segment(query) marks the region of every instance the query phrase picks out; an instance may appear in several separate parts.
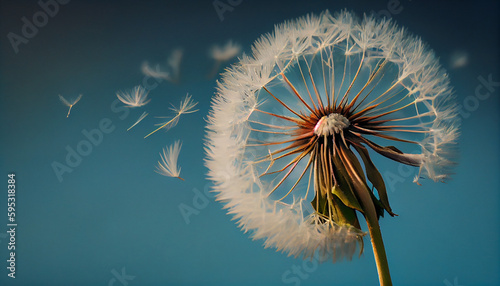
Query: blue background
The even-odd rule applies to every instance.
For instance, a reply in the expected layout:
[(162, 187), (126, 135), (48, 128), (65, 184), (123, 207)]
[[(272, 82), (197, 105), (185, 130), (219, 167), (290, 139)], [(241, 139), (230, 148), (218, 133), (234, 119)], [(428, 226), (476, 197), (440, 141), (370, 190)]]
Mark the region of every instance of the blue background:
[[(210, 100), (215, 91), (215, 78), (206, 78), (213, 64), (208, 55), (210, 46), (234, 39), (248, 53), (254, 40), (285, 20), (328, 9), (332, 12), (345, 8), (358, 14), (388, 10), (388, 1), (243, 1), (220, 19), (211, 1), (72, 1), (59, 7), (59, 12), (15, 53), (7, 37), (9, 31), (21, 35), (22, 17), (30, 19), (41, 9), (36, 1), (2, 1), (0, 20), (0, 132), (1, 136), (0, 251), (0, 285), (352, 285), (377, 285), (378, 279), (369, 240), (364, 254), (350, 262), (316, 264), (292, 258), (262, 247), (262, 241), (253, 241), (238, 229), (211, 195), (197, 195), (210, 188), (203, 162), (204, 126)], [(500, 285), (499, 268), (499, 86), (495, 86), (487, 99), (477, 99), (476, 88), (481, 85), (480, 77), (499, 82), (499, 1), (422, 1), (400, 0), (401, 12), (390, 15), (399, 24), (420, 37), (432, 47), (449, 73), (459, 103), (466, 103), (461, 130), (459, 163), (452, 181), (445, 184), (424, 180), (421, 187), (412, 183), (414, 173), (388, 161), (379, 166), (389, 183), (389, 196), (393, 210), (400, 216), (382, 218), (381, 224), (394, 285)], [(126, 115), (111, 109), (117, 91), (141, 84), (144, 76), (139, 69), (143, 61), (164, 64), (169, 52), (178, 47), (184, 48), (180, 84), (163, 82), (150, 92), (151, 102), (143, 108), (133, 109)], [(81, 131), (95, 129), (104, 118), (111, 120), (114, 129), (75, 167), (59, 181), (52, 167), (53, 162), (65, 163), (68, 145), (74, 149), (85, 137)], [(7, 219), (7, 175), (15, 171), (17, 183), (17, 260), (16, 279), (7, 278), (7, 239), (5, 235)], [(160, 120), (153, 116), (170, 116), (169, 103), (177, 104), (187, 92), (199, 103), (199, 112), (182, 116), (176, 128), (144, 138)], [(185, 181), (161, 176), (153, 172), (161, 149), (179, 139), (184, 142), (179, 159)], [(56, 96), (75, 97), (80, 93), (84, 96), (66, 119), (67, 109)], [(467, 65), (453, 69), (451, 56), (459, 50), (468, 56)], [(284, 283), (281, 276), (299, 266), (304, 275), (292, 275), (299, 283)], [(131, 131), (125, 131), (144, 111), (151, 114)], [(186, 221), (179, 209), (188, 205), (197, 210)], [(135, 279), (121, 282), (115, 276), (123, 270)]]

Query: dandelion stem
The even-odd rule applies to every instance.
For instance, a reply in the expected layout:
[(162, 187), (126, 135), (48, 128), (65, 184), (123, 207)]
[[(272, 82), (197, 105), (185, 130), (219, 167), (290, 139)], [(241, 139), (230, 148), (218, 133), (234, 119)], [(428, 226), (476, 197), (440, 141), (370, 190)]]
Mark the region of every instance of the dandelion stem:
[(368, 202), (371, 204), (372, 210), (366, 212), (365, 216), (370, 234), (371, 241), (378, 272), (380, 284), (382, 286), (390, 286), (392, 285), (387, 258), (380, 228), (374, 206), (372, 202)]
[(359, 192), (359, 198), (361, 203), (364, 210), (364, 216), (366, 220), (369, 231), (378, 273), (381, 286), (392, 286), (392, 283), (390, 275), (389, 268), (384, 245), (376, 211), (373, 201), (368, 192)]
[[(369, 231), (378, 273), (381, 286), (392, 286), (388, 263), (380, 229), (377, 212), (369, 190), (366, 188), (361, 187), (356, 193), (360, 202), (364, 217), (365, 217)], [(345, 165), (348, 173), (353, 179), (354, 184), (364, 186), (363, 182), (364, 180), (357, 171), (353, 161), (348, 159), (346, 151), (342, 148), (338, 149), (342, 161)]]

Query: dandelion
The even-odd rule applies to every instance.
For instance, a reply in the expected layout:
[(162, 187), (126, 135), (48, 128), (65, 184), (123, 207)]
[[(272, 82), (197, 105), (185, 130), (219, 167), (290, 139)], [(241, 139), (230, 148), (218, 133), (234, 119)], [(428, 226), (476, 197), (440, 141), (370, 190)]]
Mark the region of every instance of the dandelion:
[(81, 93), (78, 97), (70, 102), (66, 100), (63, 96), (59, 95), (58, 95), (61, 102), (65, 105), (69, 107), (68, 113), (67, 114), (67, 118), (69, 117), (71, 110), (74, 105), (79, 102), (82, 97), (82, 95)]
[(187, 114), (197, 112), (198, 110), (194, 110), (194, 108), (198, 103), (199, 102), (195, 102), (191, 99), (191, 95), (187, 94), (181, 102), (179, 108), (172, 106), (170, 109), (174, 111), (176, 114), (172, 119), (164, 123), (157, 124), (157, 125), (161, 126), (159, 127), (144, 137), (145, 138), (146, 138), (153, 134), (161, 129), (165, 129), (167, 130), (173, 127), (178, 123), (179, 119), (182, 114)]
[(134, 127), (144, 119), (148, 114), (147, 112), (143, 112), (143, 113), (137, 120), (134, 124), (130, 126), (127, 130), (128, 131)]
[(138, 107), (146, 105), (151, 100), (147, 100), (148, 92), (148, 91), (141, 86), (135, 86), (134, 88), (128, 91), (124, 92), (120, 91), (121, 92), (117, 92), (117, 98), (122, 102), (128, 106), (126, 107)]
[(362, 229), (359, 216), (365, 219), (373, 248), (381, 285), (391, 285), (388, 265), (378, 219), (386, 213), (394, 217), (383, 179), (372, 158), (373, 152), (400, 163), (419, 168), (416, 182), (423, 177), (438, 181), (447, 180), (452, 164), (452, 151), (458, 135), (457, 113), (447, 75), (441, 68), (435, 55), (422, 42), (388, 20), (365, 16), (361, 21), (345, 10), (333, 16), (327, 11), (318, 16), (310, 15), (276, 26), (273, 33), (264, 35), (252, 46), (252, 55), (243, 55), (239, 62), (223, 74), (208, 117), (206, 152), (210, 179), (214, 181), (218, 200), (222, 201), (244, 231), (252, 231), (254, 239), (264, 239), (264, 245), (297, 257), (310, 258), (317, 255), (320, 260), (350, 258), (358, 251), (361, 255), (365, 233)]
[(238, 55), (241, 51), (241, 47), (239, 44), (235, 43), (231, 40), (230, 40), (223, 46), (214, 45), (210, 50), (210, 56), (216, 61), (214, 67), (209, 75), (210, 78), (214, 77), (219, 69), (221, 64), (230, 60)]
[(161, 161), (162, 162), (158, 161), (157, 169), (156, 172), (162, 175), (169, 177), (180, 178), (178, 179), (185, 180), (180, 177), (181, 168), (177, 164), (178, 158), (182, 145), (182, 144), (178, 139), (174, 144), (167, 147), (163, 149), (163, 154), (160, 153)]

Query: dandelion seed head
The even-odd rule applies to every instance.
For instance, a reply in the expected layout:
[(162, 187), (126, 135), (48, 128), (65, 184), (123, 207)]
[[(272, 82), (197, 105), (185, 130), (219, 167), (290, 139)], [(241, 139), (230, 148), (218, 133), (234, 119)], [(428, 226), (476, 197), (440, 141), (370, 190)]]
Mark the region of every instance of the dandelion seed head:
[(362, 246), (363, 233), (357, 217), (361, 207), (356, 197), (347, 194), (371, 193), (373, 199), (383, 209), (376, 211), (379, 217), (385, 212), (393, 216), (382, 177), (370, 157), (378, 155), (420, 169), (415, 182), (422, 176), (437, 181), (446, 180), (451, 173), (454, 146), (458, 135), (457, 111), (448, 77), (440, 66), (434, 53), (418, 38), (413, 36), (390, 20), (380, 20), (367, 16), (360, 20), (346, 10), (333, 15), (326, 11), (317, 16), (310, 15), (275, 26), (274, 31), (259, 38), (253, 46), (251, 55), (244, 55), (221, 76), (208, 118), (206, 150), (208, 175), (215, 183), (217, 197), (243, 230), (251, 232), (254, 238), (264, 240), (264, 245), (295, 256), (311, 257), (317, 254), (323, 259), (351, 258)]

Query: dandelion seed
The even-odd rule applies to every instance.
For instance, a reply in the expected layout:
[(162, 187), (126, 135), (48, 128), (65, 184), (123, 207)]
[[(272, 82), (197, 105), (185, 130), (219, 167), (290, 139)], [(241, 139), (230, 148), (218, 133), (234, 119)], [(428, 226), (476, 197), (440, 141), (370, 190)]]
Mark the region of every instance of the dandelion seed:
[(148, 114), (147, 112), (143, 112), (143, 113), (137, 120), (134, 124), (130, 126), (127, 130), (128, 131), (134, 127), (144, 119)]
[(158, 64), (154, 66), (156, 67), (152, 68), (148, 63), (149, 62), (143, 62), (141, 69), (144, 75), (148, 76), (153, 78), (166, 80), (170, 80), (170, 75), (168, 72), (162, 71), (161, 72), (160, 65)]
[(219, 69), (221, 64), (230, 60), (238, 55), (241, 51), (241, 47), (239, 44), (235, 43), (231, 40), (230, 40), (223, 46), (214, 45), (210, 50), (210, 56), (216, 61), (214, 67), (209, 75), (210, 79), (215, 76)]
[(187, 114), (197, 112), (198, 110), (194, 110), (194, 108), (198, 103), (199, 102), (195, 102), (191, 99), (191, 95), (187, 94), (181, 102), (179, 108), (172, 106), (170, 109), (174, 111), (176, 114), (172, 119), (164, 123), (156, 124), (161, 126), (159, 127), (144, 137), (145, 138), (146, 138), (153, 134), (161, 129), (165, 129), (167, 130), (171, 128), (177, 124), (181, 115), (183, 114)]
[(159, 64), (156, 64), (153, 69), (147, 62), (143, 62), (141, 69), (144, 75), (152, 77), (158, 79), (166, 80), (173, 83), (178, 83), (180, 78), (180, 65), (182, 60), (183, 54), (183, 49), (178, 48), (173, 50), (170, 55), (167, 59), (167, 71), (162, 71)]
[(178, 178), (184, 181), (184, 179), (180, 177), (181, 168), (177, 164), (178, 158), (182, 145), (182, 144), (178, 139), (174, 144), (167, 147), (163, 149), (163, 154), (160, 153), (161, 161), (158, 161), (157, 170), (154, 170), (158, 173), (165, 176), (170, 177)]
[(174, 127), (178, 124), (179, 120), (180, 117), (176, 115), (177, 116), (172, 117), (162, 116), (158, 116), (154, 118), (168, 118), (170, 119), (166, 122), (163, 122), (155, 124), (155, 126), (161, 126), (160, 130), (161, 129), (164, 129), (162, 130), (167, 131)]
[[(423, 176), (440, 182), (450, 175), (453, 149), (458, 135), (457, 112), (448, 79), (433, 53), (417, 38), (410, 35), (389, 20), (366, 17), (361, 21), (345, 10), (333, 16), (327, 11), (318, 16), (311, 15), (277, 26), (272, 34), (263, 35), (253, 46), (251, 55), (243, 55), (239, 62), (223, 74), (208, 117), (206, 152), (210, 179), (214, 181), (218, 200), (222, 201), (244, 231), (252, 231), (254, 239), (264, 239), (264, 246), (308, 259), (318, 254), (319, 260), (349, 258), (363, 249), (363, 232), (358, 216), (363, 216), (368, 226), (381, 285), (392, 285), (378, 220), (386, 212), (393, 216), (383, 178), (371, 158), (374, 152), (397, 162), (419, 168), (417, 179)], [(408, 153), (417, 147), (418, 153)]]
[(69, 117), (71, 110), (74, 105), (79, 102), (82, 97), (82, 95), (81, 93), (78, 97), (70, 102), (66, 100), (63, 96), (59, 95), (58, 94), (59, 98), (63, 104), (69, 107), (68, 113), (67, 114), (67, 118)]
[(222, 62), (227, 61), (233, 58), (238, 55), (241, 51), (241, 47), (239, 44), (235, 43), (231, 40), (229, 40), (224, 46), (220, 46), (216, 45), (213, 46), (210, 53), (212, 58), (218, 61)]
[(187, 94), (181, 102), (179, 108), (172, 106), (171, 110), (175, 111), (178, 114), (186, 114), (193, 113), (198, 111), (198, 109), (195, 110), (194, 108), (198, 103), (199, 102), (194, 102), (191, 98), (192, 96), (188, 94)]
[(146, 105), (150, 100), (147, 99), (148, 93), (148, 91), (141, 86), (135, 86), (134, 88), (128, 91), (124, 92), (120, 91), (121, 92), (117, 92), (117, 98), (122, 102), (128, 106), (126, 107), (138, 107)]
[(467, 52), (463, 50), (458, 49), (454, 51), (453, 51), (450, 56), (449, 61), (451, 68), (456, 69), (464, 67), (468, 64), (469, 60), (469, 56)]
[(167, 66), (170, 70), (172, 75), (171, 80), (171, 82), (176, 83), (178, 83), (180, 79), (180, 65), (182, 60), (183, 54), (183, 50), (180, 48), (176, 48), (178, 49), (173, 50), (167, 60)]

